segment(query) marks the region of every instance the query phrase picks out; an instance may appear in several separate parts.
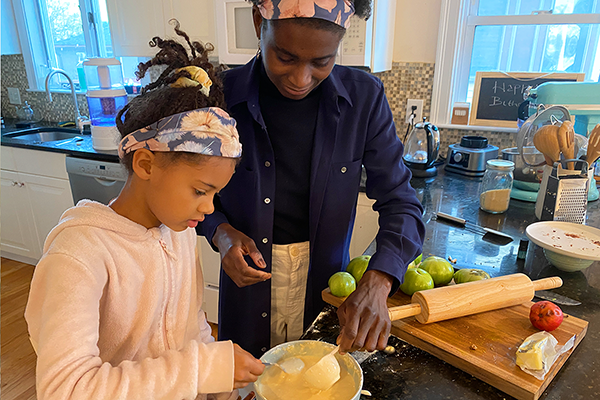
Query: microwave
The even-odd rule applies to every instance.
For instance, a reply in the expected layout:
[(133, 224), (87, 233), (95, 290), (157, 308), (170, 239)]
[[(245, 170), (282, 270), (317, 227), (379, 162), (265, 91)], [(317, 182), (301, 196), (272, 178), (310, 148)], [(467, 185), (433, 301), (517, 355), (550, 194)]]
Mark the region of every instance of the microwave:
[[(372, 15), (366, 22), (354, 15), (338, 50), (336, 63), (340, 65), (363, 67), (369, 68), (371, 72), (380, 72), (390, 70), (392, 65), (396, 11), (396, 0), (373, 0)], [(215, 0), (215, 8), (217, 32), (218, 55), (220, 63), (228, 65), (244, 65), (258, 52), (258, 41), (254, 29), (252, 15), (252, 3), (242, 0)]]

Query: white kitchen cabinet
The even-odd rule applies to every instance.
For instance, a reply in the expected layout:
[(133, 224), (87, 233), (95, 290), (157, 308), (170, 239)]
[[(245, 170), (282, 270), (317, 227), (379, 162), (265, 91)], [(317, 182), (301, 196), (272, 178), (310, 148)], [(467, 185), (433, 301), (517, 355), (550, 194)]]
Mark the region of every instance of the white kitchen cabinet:
[[(197, 247), (203, 270), (204, 284), (204, 294), (203, 309), (207, 314), (208, 321), (214, 323), (218, 323), (219, 276), (220, 272), (220, 254), (214, 251), (207, 241), (205, 237), (198, 236)], [(360, 255), (364, 252), (375, 237), (378, 230), (378, 214), (372, 208), (374, 200), (368, 199), (365, 193), (360, 192), (359, 195), (353, 234), (350, 246), (350, 257), (352, 258)]]
[(158, 47), (150, 47), (149, 42), (153, 37), (182, 39), (178, 37), (169, 21), (174, 18), (180, 22), (182, 30), (187, 33), (192, 41), (209, 42), (216, 46), (216, 31), (214, 17), (214, 0), (107, 0), (107, 6), (114, 51), (115, 56), (152, 57), (159, 51)]
[(208, 321), (214, 323), (218, 323), (218, 310), (219, 288), (220, 262), (220, 253), (214, 251), (204, 236), (197, 236), (197, 248), (203, 270), (204, 286), (203, 310), (206, 312)]
[(360, 192), (358, 198), (355, 221), (349, 251), (351, 259), (358, 256), (362, 255), (377, 234), (379, 228), (378, 221), (378, 213), (374, 211), (372, 207), (376, 200), (369, 199), (364, 192)]
[(1, 183), (0, 201), (1, 205), (1, 244), (2, 256), (6, 256), (5, 252), (13, 253), (12, 254), (34, 260), (40, 257), (40, 246), (34, 235), (33, 223), (27, 190), (23, 188), (19, 176), (16, 172), (2, 170), (0, 179)]
[(2, 227), (0, 245), (4, 257), (35, 264), (41, 256), (44, 242), (49, 232), (58, 222), (63, 212), (73, 206), (73, 202), (67, 173), (65, 167), (65, 155), (63, 154), (2, 146), (2, 158), (7, 158), (8, 162), (3, 162), (1, 174), (2, 185), (1, 200), (2, 205), (1, 220)]

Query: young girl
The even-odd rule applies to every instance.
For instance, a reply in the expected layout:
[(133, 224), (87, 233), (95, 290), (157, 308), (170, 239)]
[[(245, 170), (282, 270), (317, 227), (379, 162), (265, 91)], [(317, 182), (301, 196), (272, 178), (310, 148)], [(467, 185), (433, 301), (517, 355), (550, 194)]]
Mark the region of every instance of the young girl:
[(229, 181), (242, 152), (234, 120), (222, 109), (223, 99), (220, 82), (207, 57), (208, 50), (198, 43), (192, 44), (184, 33), (176, 29), (193, 49), (191, 61), (181, 44), (154, 38), (154, 44), (161, 49), (155, 58), (139, 67), (138, 76), (143, 76), (149, 66), (177, 56), (178, 67), (165, 70), (157, 81), (150, 85), (118, 115), (119, 128), (123, 136), (118, 153), (130, 174), (121, 194), (108, 205), (84, 200), (65, 212), (45, 242), (44, 255), (36, 267), (25, 315), (32, 343), (37, 353), (37, 395), (39, 399), (178, 399), (238, 398), (235, 390), (255, 381), (265, 368), (261, 362), (231, 342), (215, 342), (202, 310), (203, 278), (197, 255), (195, 226), (214, 210), (213, 198)]

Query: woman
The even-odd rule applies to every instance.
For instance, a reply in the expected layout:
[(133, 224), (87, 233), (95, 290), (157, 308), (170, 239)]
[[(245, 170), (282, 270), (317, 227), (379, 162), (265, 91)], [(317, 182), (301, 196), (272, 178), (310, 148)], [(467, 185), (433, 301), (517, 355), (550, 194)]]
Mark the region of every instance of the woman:
[(225, 97), (230, 114), (236, 119), (244, 153), (241, 164), (218, 200), (215, 213), (206, 218), (198, 230), (221, 252), (222, 268), (220, 285), (219, 338), (234, 340), (257, 356), (278, 343), (297, 339), (323, 308), (321, 292), (327, 286), (328, 278), (345, 267), (349, 261), (349, 249), (362, 166), (367, 170), (367, 196), (376, 200), (374, 208), (379, 214), (377, 250), (356, 290), (338, 310), (341, 327), (340, 348), (342, 352), (357, 348), (384, 349), (391, 327), (385, 299), (397, 290), (408, 264), (420, 253), (425, 229), (421, 220), (422, 208), (409, 183), (411, 174), (401, 161), (403, 147), (396, 134), (392, 115), (380, 80), (362, 71), (335, 65), (338, 47), (353, 14), (366, 19), (370, 13), (370, 0), (267, 0), (252, 0), (254, 25), (260, 44), (258, 55), (243, 67), (227, 71), (224, 83)]

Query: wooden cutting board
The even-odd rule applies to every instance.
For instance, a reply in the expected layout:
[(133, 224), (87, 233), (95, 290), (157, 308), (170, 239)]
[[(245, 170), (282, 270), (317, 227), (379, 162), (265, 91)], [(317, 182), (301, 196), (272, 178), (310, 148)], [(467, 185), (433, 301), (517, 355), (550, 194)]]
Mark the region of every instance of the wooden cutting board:
[[(564, 345), (571, 337), (576, 336), (574, 347), (559, 357), (543, 380), (539, 380), (521, 370), (516, 364), (516, 351), (525, 338), (538, 331), (529, 322), (529, 311), (532, 301), (523, 304), (506, 308), (429, 324), (421, 324), (413, 317), (393, 322), (391, 330), (392, 334), (409, 343), (470, 374), (520, 400), (537, 400), (581, 341), (587, 332), (588, 322), (566, 314), (560, 327), (551, 332), (560, 345)], [(388, 299), (388, 307), (410, 304), (410, 297), (400, 292)], [(321, 293), (324, 301), (337, 307), (341, 305), (344, 299), (332, 295), (328, 288)]]

